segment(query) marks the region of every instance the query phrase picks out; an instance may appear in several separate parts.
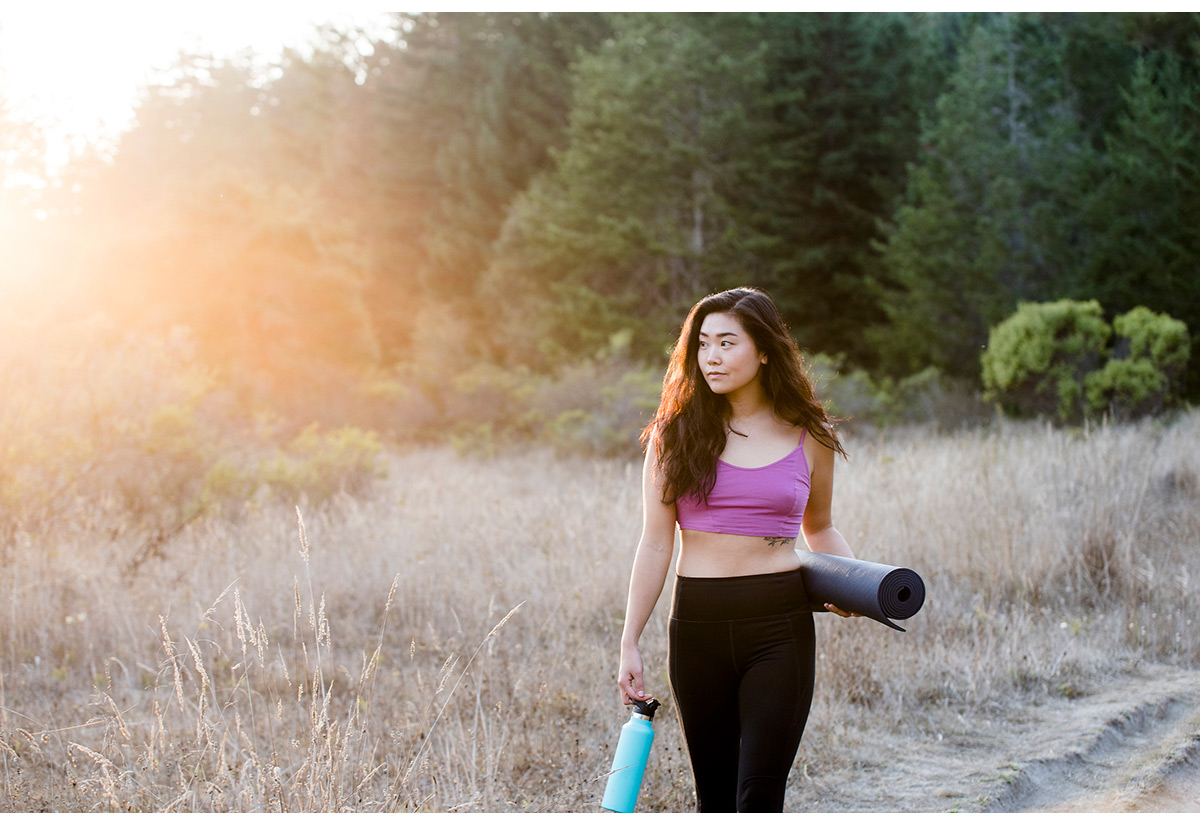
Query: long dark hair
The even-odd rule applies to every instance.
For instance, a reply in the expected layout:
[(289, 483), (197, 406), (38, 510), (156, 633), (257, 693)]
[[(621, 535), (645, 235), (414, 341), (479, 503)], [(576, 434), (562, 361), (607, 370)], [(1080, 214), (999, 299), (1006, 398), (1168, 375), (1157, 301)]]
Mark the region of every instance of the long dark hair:
[(749, 286), (709, 295), (692, 307), (672, 350), (657, 414), (640, 436), (644, 446), (652, 442), (664, 478), (663, 499), (667, 504), (687, 495), (707, 496), (715, 482), (717, 460), (725, 448), (731, 408), (728, 398), (709, 389), (698, 364), (699, 331), (705, 318), (712, 313), (727, 313), (737, 319), (760, 351), (767, 355), (766, 363), (761, 366), (759, 376), (765, 394), (780, 419), (804, 428), (822, 444), (847, 457), (833, 427), (834, 421), (816, 398), (812, 384), (805, 371), (802, 356), (774, 302), (764, 291)]

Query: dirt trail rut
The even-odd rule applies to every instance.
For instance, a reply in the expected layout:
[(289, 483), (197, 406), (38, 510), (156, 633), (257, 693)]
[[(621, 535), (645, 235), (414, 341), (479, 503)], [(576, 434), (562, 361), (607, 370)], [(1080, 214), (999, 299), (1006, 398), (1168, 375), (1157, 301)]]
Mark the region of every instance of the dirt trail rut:
[(883, 736), (846, 744), (853, 764), (841, 770), (804, 778), (789, 791), (788, 810), (937, 812), (949, 811), (1200, 812), (1200, 671), (1153, 667), (1137, 676), (1124, 677), (1091, 695), (1068, 700), (1057, 696), (1040, 704), (968, 719), (962, 716), (916, 741)]
[(1009, 788), (984, 809), (991, 811), (1053, 811), (1058, 812), (1117, 811), (1200, 811), (1200, 674), (1184, 673), (1172, 678), (1126, 687), (1094, 698), (1083, 707), (1076, 724), (1087, 732), (1065, 739), (1059, 736), (1044, 745), (1052, 752), (1016, 766)]

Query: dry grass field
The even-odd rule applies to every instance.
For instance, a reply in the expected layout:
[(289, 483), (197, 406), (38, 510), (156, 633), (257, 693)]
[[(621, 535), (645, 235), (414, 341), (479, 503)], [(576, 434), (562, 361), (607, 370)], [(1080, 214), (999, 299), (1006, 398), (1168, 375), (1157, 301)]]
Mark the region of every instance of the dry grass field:
[[(0, 811), (596, 811), (617, 730), (626, 718), (613, 683), (628, 572), (640, 525), (637, 464), (557, 458), (548, 452), (475, 459), (429, 450), (390, 457), (388, 477), (366, 493), (316, 506), (261, 503), (242, 512), (196, 520), (137, 565), (127, 564), (140, 548), (132, 534), (99, 533), (77, 518), (12, 536), (0, 557)], [(1171, 784), (1196, 760), (1200, 557), (1200, 413), (1171, 421), (1067, 431), (1009, 423), (953, 435), (899, 434), (848, 437), (851, 463), (838, 465), (834, 517), (860, 557), (912, 567), (925, 577), (928, 601), (902, 634), (872, 622), (818, 615), (818, 693), (787, 796), (789, 810), (1010, 810), (1062, 806), (1115, 809), (1196, 804)], [(639, 809), (683, 812), (691, 807), (691, 782), (677, 722), (662, 713)], [(1114, 788), (1105, 801), (1063, 797), (1071, 773), (1072, 758), (1145, 738), (1138, 763), (1087, 784)], [(665, 695), (665, 594), (643, 640), (650, 688)]]

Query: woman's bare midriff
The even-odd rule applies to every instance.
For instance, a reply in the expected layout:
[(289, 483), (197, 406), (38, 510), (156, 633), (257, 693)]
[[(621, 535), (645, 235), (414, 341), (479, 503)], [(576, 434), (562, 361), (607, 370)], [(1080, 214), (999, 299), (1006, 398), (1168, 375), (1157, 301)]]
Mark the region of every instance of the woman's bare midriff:
[(681, 547), (676, 569), (677, 575), (699, 578), (731, 577), (790, 571), (800, 567), (800, 559), (795, 550), (797, 537), (758, 537), (713, 533), (691, 530), (681, 530)]

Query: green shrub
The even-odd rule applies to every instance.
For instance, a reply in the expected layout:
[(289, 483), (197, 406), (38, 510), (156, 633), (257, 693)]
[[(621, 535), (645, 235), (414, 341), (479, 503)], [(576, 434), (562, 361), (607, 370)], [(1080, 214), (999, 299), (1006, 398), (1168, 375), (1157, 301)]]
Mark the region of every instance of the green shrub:
[(527, 439), (538, 430), (541, 419), (532, 402), (537, 387), (545, 379), (525, 367), (510, 368), (488, 363), (480, 363), (447, 381), (448, 392), (442, 396), (444, 414), (440, 425), (444, 431), (435, 435), (448, 438), (460, 454), (489, 455), (519, 440)]
[(860, 369), (849, 371), (844, 370), (845, 357), (841, 355), (833, 356), (818, 352), (806, 357), (809, 375), (819, 398), (834, 417), (850, 421), (878, 423), (881, 416), (881, 395), (867, 373)]
[(632, 364), (620, 350), (622, 336), (614, 336), (613, 350), (597, 358), (564, 366), (550, 376), (521, 367), (509, 368), (493, 365), (478, 365), (447, 382), (454, 390), (446, 396), (444, 426), (454, 449), (461, 454), (487, 456), (532, 442), (551, 445), (560, 453), (616, 456), (638, 453), (638, 436), (657, 406), (661, 384), (661, 371)]
[(1140, 305), (1114, 320), (1114, 328), (1118, 336), (1128, 341), (1128, 356), (1135, 359), (1148, 359), (1170, 379), (1176, 378), (1185, 370), (1188, 359), (1190, 343), (1186, 324), (1164, 313), (1158, 314)]
[(1094, 414), (1109, 412), (1119, 418), (1133, 418), (1158, 413), (1175, 401), (1173, 393), (1186, 368), (1190, 344), (1186, 324), (1167, 315), (1155, 313), (1145, 307), (1138, 307), (1114, 319), (1113, 325), (1117, 338), (1113, 348), (1113, 356), (1103, 368), (1088, 375), (1085, 381), (1089, 410)]
[(1101, 368), (1089, 374), (1084, 378), (1089, 410), (1093, 412), (1111, 410), (1120, 417), (1129, 417), (1157, 412), (1160, 408), (1167, 386), (1166, 376), (1147, 359), (1112, 359)]
[[(1172, 390), (1185, 369), (1190, 348), (1185, 324), (1141, 306), (1115, 319), (1111, 328), (1105, 321), (1097, 301), (1062, 300), (1044, 304), (1021, 304), (1017, 312), (991, 330), (988, 346), (981, 360), (985, 398), (999, 402), (1009, 413), (1052, 416), (1066, 424), (1105, 414), (1128, 417), (1157, 413), (1173, 400)], [(1115, 329), (1116, 337), (1110, 346), (1110, 339)]]
[(0, 399), (0, 433), (3, 437), (5, 473), (0, 489), (0, 533), (85, 521), (119, 531), (130, 527), (166, 533), (197, 516), (204, 475), (220, 449), (208, 401), (213, 389), (212, 375), (195, 361), (193, 342), (186, 330), (176, 329), (163, 335), (129, 335), (100, 315), (76, 326), (62, 325), (53, 339), (40, 344), (36, 372), (23, 374), (19, 351), (0, 362), (0, 374), (10, 379), (10, 392)]
[(248, 473), (228, 456), (222, 456), (205, 473), (200, 497), (201, 505), (206, 512), (225, 511), (230, 503), (243, 502), (251, 498), (259, 487), (259, 482), (252, 474)]
[[(373, 432), (351, 427), (322, 432), (314, 426), (289, 439), (285, 421), (248, 415), (197, 358), (191, 335), (182, 327), (163, 334), (131, 334), (99, 316), (73, 325), (62, 324), (45, 341), (35, 337), (37, 330), (1, 330), (19, 345), (0, 349), (0, 382), (11, 390), (0, 395), (0, 563), (5, 544), (18, 531), (87, 528), (160, 537), (172, 536), (197, 519), (214, 514), (235, 515), (256, 497), (275, 495), (325, 500), (341, 489), (356, 493), (383, 473), (380, 442)], [(22, 349), (37, 351), (37, 360), (26, 357)]]
[(990, 330), (988, 346), (982, 357), (982, 376), (986, 399), (999, 401), (1008, 411), (1023, 415), (1053, 415), (1062, 421), (1079, 421), (1086, 415), (1085, 376), (1103, 363), (1111, 328), (1104, 320), (1100, 304), (1096, 301), (1064, 300), (1042, 304), (1022, 303), (1016, 313)]
[(348, 426), (322, 433), (318, 424), (314, 423), (304, 429), (291, 443), (286, 451), (280, 450), (276, 456), (260, 464), (260, 479), (276, 493), (290, 496), (305, 495), (310, 502), (320, 503), (340, 492), (353, 494), (362, 493), (374, 480), (387, 475), (381, 459), (382, 445), (374, 432)]
[(977, 392), (965, 382), (949, 379), (935, 367), (931, 366), (915, 374), (896, 379), (889, 376), (873, 379), (866, 371), (858, 369), (847, 372), (842, 371), (843, 358), (819, 354), (808, 357), (810, 376), (816, 385), (819, 398), (826, 402), (831, 414), (844, 420), (849, 429), (864, 426), (882, 428), (905, 425), (935, 425), (952, 428), (986, 420), (989, 408), (979, 399)]
[(545, 433), (558, 453), (615, 456), (636, 455), (639, 450), (638, 437), (658, 405), (661, 389), (662, 373), (654, 369), (636, 366), (620, 358), (581, 362), (562, 369), (539, 389), (534, 401), (546, 422)]

